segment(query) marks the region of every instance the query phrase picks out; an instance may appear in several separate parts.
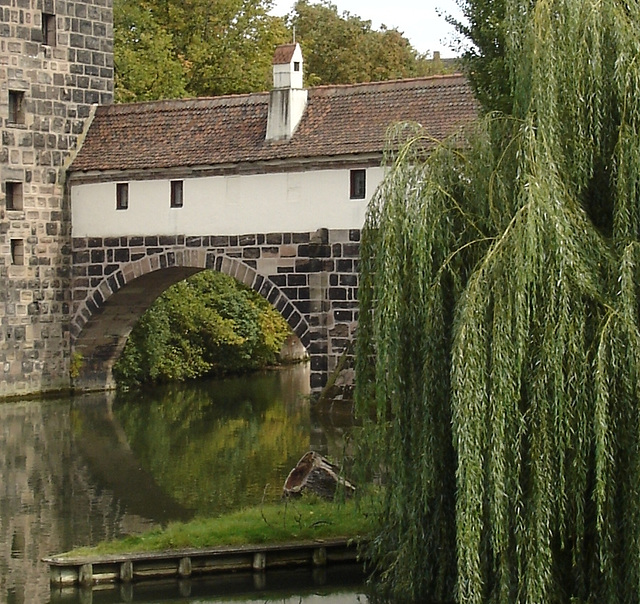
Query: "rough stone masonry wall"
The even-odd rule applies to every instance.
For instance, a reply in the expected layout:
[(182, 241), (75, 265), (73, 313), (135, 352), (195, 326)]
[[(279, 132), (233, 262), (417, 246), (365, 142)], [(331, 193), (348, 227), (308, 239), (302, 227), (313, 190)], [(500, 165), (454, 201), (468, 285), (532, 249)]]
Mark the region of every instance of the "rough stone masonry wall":
[[(155, 274), (160, 281), (163, 268), (182, 267), (210, 268), (231, 275), (261, 293), (289, 322), (311, 356), (311, 387), (316, 391), (322, 387), (335, 368), (343, 352), (354, 336), (358, 315), (357, 290), (358, 282), (360, 230), (321, 230), (311, 233), (286, 233), (248, 234), (240, 236), (151, 236), (73, 239), (73, 320), (71, 329), (74, 337), (81, 338), (89, 322), (103, 322), (99, 330), (93, 324), (91, 333), (102, 331), (103, 343), (98, 335), (96, 349), (105, 350), (111, 340), (113, 316), (103, 311), (111, 296), (143, 275)], [(127, 309), (147, 307), (151, 300), (130, 299)], [(147, 288), (135, 288), (141, 297), (154, 287), (146, 281)]]
[[(64, 167), (76, 147), (94, 103), (111, 103), (113, 90), (112, 0), (0, 0), (0, 134), (3, 138), (0, 159), (0, 397), (64, 388), (69, 384), (69, 329), (71, 245), (70, 234), (70, 210), (64, 196)], [(18, 190), (14, 183), (20, 184), (22, 200), (18, 209), (7, 209), (7, 187)], [(21, 113), (17, 119), (9, 120), (10, 97), (21, 97)], [(49, 31), (55, 23), (55, 41), (48, 45), (43, 38), (43, 21), (48, 16)]]

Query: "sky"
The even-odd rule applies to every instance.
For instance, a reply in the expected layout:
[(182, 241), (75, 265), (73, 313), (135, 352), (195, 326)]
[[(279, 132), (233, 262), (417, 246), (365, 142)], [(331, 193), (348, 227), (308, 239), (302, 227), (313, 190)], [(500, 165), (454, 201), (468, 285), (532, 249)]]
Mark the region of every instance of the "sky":
[[(407, 37), (415, 49), (422, 53), (440, 51), (442, 57), (452, 57), (458, 54), (452, 47), (451, 41), (455, 32), (443, 16), (448, 14), (460, 19), (461, 14), (455, 0), (330, 0), (337, 6), (339, 15), (346, 11), (351, 14), (372, 22), (372, 26), (377, 29), (383, 24), (390, 28), (395, 27)], [(290, 11), (296, 0), (274, 0), (274, 9), (272, 13), (276, 15), (285, 15)]]

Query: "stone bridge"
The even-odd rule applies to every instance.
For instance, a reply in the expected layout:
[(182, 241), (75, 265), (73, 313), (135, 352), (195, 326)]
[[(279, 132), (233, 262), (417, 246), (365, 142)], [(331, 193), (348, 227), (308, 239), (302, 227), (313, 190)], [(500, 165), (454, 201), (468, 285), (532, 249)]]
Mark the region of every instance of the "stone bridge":
[(114, 386), (112, 368), (123, 349), (131, 329), (157, 296), (173, 284), (203, 270), (216, 270), (233, 277), (260, 293), (281, 313), (307, 350), (311, 364), (311, 387), (316, 393), (323, 387), (354, 334), (357, 318), (357, 290), (360, 229), (340, 230), (320, 229), (314, 232), (260, 233), (245, 235), (81, 237), (72, 240), (72, 312), (71, 335), (75, 371), (74, 388), (81, 390), (101, 389)]

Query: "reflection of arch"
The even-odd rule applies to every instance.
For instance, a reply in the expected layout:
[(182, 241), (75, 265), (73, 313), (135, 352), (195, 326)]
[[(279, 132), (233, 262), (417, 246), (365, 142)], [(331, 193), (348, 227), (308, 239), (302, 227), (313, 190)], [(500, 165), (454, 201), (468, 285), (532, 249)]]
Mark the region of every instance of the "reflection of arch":
[(126, 435), (113, 411), (114, 393), (98, 393), (91, 395), (87, 395), (74, 407), (79, 419), (78, 429), (74, 431), (74, 443), (77, 448), (81, 458), (87, 465), (93, 481), (112, 492), (122, 513), (139, 517), (144, 521), (163, 522), (170, 520), (178, 520), (185, 521), (193, 517), (193, 513), (185, 508), (160, 486), (151, 472), (143, 467), (140, 460), (130, 446)]
[(272, 281), (238, 259), (205, 251), (186, 248), (168, 251), (134, 261), (122, 266), (101, 281), (99, 285), (84, 299), (74, 316), (71, 325), (73, 351), (82, 355), (82, 363), (73, 387), (81, 390), (113, 388), (112, 368), (123, 349), (129, 334), (136, 323), (153, 301), (170, 286), (205, 269), (213, 269), (231, 276), (260, 293), (279, 311), (306, 347), (309, 337), (307, 320)]

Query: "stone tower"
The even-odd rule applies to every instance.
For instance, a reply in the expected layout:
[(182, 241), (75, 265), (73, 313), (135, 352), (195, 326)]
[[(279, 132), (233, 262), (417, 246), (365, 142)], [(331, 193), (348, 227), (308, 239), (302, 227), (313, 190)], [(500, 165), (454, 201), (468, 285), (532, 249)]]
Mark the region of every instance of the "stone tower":
[(112, 0), (0, 0), (0, 127), (2, 138), (0, 171), (0, 397), (68, 388), (70, 367), (69, 324), (71, 255), (69, 202), (65, 195), (65, 169), (79, 143), (95, 104), (111, 104), (113, 96), (113, 29)]

